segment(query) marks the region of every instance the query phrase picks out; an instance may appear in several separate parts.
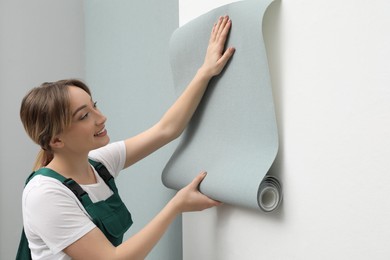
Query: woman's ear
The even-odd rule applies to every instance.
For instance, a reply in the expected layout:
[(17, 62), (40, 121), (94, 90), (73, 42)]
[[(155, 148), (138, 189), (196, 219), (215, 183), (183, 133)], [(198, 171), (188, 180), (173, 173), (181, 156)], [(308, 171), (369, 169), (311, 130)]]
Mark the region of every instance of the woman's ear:
[(50, 146), (53, 150), (62, 148), (64, 146), (64, 142), (61, 140), (60, 136), (56, 136), (52, 138), (50, 142)]

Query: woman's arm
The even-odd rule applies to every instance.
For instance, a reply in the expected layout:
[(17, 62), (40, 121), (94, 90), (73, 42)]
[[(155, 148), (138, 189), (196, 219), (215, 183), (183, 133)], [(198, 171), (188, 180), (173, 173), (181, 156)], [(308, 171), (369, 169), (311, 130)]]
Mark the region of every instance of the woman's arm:
[(213, 27), (210, 38), (204, 62), (197, 72), (193, 79), (182, 94), (163, 116), (160, 121), (149, 129), (129, 139), (125, 140), (126, 150), (126, 159), (125, 168), (131, 165), (150, 154), (179, 136), (185, 128), (200, 102), (211, 78), (219, 74), (223, 69), (234, 52), (234, 48), (227, 48), (226, 51), (224, 46), (231, 26), (231, 22), (228, 16), (220, 17)]
[(194, 211), (198, 211), (215, 206), (219, 205), (220, 203), (210, 199), (199, 192), (198, 187), (201, 182), (205, 177), (205, 173), (201, 173), (187, 186), (178, 192), (175, 196), (161, 211), (151, 222), (136, 234), (117, 247), (113, 246), (99, 229), (95, 228), (84, 236), (66, 248), (63, 251), (74, 259), (85, 259), (104, 260), (108, 259), (117, 260), (122, 259), (133, 260), (144, 259), (163, 235), (176, 216), (183, 212)]

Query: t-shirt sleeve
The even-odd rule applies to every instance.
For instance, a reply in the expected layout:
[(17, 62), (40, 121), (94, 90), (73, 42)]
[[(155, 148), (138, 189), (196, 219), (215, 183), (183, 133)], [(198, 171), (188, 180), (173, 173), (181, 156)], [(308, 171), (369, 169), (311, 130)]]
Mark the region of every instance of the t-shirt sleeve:
[(124, 168), (126, 157), (126, 149), (124, 141), (114, 142), (109, 144), (105, 146), (92, 151), (89, 154), (89, 158), (96, 161), (103, 163), (111, 174), (115, 177), (117, 177), (120, 171)]
[[(24, 223), (26, 231), (30, 231), (40, 237), (54, 255), (64, 249), (76, 241), (96, 227), (89, 217), (84, 213), (77, 200), (65, 186), (59, 182), (56, 184), (51, 181), (47, 182), (43, 181), (37, 185), (29, 186), (24, 196)], [(39, 178), (40, 176), (34, 177)]]

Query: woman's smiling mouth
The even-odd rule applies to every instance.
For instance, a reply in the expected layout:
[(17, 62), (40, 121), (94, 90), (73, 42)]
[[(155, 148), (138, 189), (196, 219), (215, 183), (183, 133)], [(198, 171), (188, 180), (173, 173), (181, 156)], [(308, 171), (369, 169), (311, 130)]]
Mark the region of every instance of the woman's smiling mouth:
[(103, 136), (107, 134), (107, 130), (105, 128), (104, 126), (104, 128), (95, 134), (94, 135), (94, 136), (99, 137)]

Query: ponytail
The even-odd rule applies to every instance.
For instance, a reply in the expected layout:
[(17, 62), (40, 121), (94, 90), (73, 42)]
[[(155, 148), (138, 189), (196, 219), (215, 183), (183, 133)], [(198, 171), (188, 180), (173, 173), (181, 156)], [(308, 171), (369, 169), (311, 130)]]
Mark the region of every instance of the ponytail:
[(46, 166), (52, 161), (53, 157), (53, 153), (45, 150), (41, 149), (37, 155), (36, 160), (34, 164), (33, 171), (36, 171), (45, 166)]

